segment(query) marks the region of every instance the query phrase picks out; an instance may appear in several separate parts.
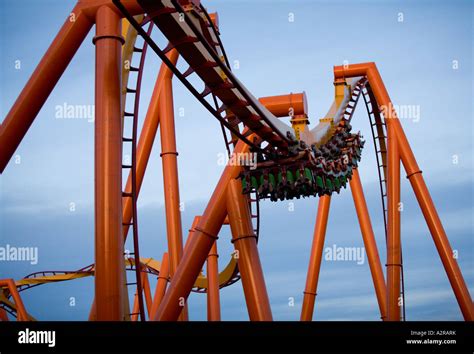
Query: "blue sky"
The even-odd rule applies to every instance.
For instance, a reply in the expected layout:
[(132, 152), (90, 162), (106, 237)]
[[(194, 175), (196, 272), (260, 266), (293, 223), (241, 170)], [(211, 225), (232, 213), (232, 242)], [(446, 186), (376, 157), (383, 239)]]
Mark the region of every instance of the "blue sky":
[[(472, 294), (474, 290), (473, 191), (473, 4), (469, 1), (244, 1), (202, 1), (209, 11), (219, 13), (222, 39), (231, 62), (238, 61), (240, 67), (233, 71), (256, 97), (306, 91), (312, 127), (325, 114), (333, 98), (333, 65), (371, 61), (377, 64), (394, 104), (419, 106), (421, 120), (403, 119), (402, 124), (416, 156), (453, 248), (459, 251), (459, 263)], [(85, 119), (55, 119), (56, 105), (90, 105), (94, 103), (94, 50), (91, 31), (15, 153), (22, 159), (20, 164), (10, 163), (1, 177), (0, 247), (6, 245), (39, 247), (38, 265), (21, 262), (0, 262), (0, 278), (11, 277), (17, 279), (36, 271), (77, 269), (93, 262), (93, 123)], [(259, 248), (274, 317), (278, 320), (299, 320), (317, 204), (317, 198), (294, 201), (294, 211), (289, 211), (288, 203), (262, 202), (262, 224)], [(75, 1), (43, 0), (1, 0), (0, 11), (6, 15), (0, 24), (0, 112), (5, 116), (73, 6)], [(411, 320), (458, 320), (462, 318), (432, 240), (407, 180), (402, 177), (402, 236), (404, 256), (407, 318)], [(175, 80), (175, 111), (184, 108), (184, 116), (176, 116), (181, 198), (184, 203), (183, 230), (188, 230), (194, 216), (202, 213), (222, 170), (217, 155), (225, 151), (219, 125), (179, 82)], [(314, 318), (320, 320), (378, 320), (379, 314), (367, 263), (323, 261)], [(89, 278), (72, 282), (41, 286), (22, 294), (28, 310), (39, 319), (63, 320), (86, 319), (93, 294), (93, 279)], [(161, 259), (166, 240), (159, 144), (157, 139), (139, 200), (140, 239), (143, 256)], [(365, 135), (367, 142), (360, 166), (360, 172), (383, 264), (385, 251), (375, 160), (365, 108), (361, 106), (353, 119), (353, 127)], [(362, 241), (349, 189), (333, 198), (325, 246), (360, 247)], [(248, 320), (241, 284), (237, 283), (221, 292), (222, 316), (225, 320)], [(160, 65), (159, 59), (150, 52), (143, 85), (142, 118)], [(189, 300), (191, 319), (205, 320), (205, 295), (193, 294)], [(232, 249), (228, 230), (224, 229), (219, 244), (221, 268), (227, 261)], [(69, 306), (69, 297), (76, 297), (76, 307)], [(15, 69), (15, 60), (21, 60), (21, 70)], [(295, 306), (288, 306), (290, 296), (295, 299)], [(75, 203), (75, 212), (70, 212), (70, 203)], [(156, 30), (155, 39), (163, 43)], [(295, 22), (288, 21), (291, 12)], [(452, 163), (455, 154), (459, 163)]]

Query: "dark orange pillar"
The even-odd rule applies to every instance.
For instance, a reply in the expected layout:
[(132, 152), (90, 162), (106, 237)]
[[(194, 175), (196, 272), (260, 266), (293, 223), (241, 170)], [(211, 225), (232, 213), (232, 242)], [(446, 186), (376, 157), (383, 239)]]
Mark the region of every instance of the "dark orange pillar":
[(313, 316), (315, 300), (317, 293), (317, 287), (318, 283), (323, 250), (326, 231), (331, 197), (328, 195), (324, 195), (319, 198), (318, 210), (317, 214), (313, 240), (305, 288), (301, 316), (301, 321), (311, 321)]
[(220, 303), (219, 284), (218, 260), (217, 245), (215, 241), (208, 255), (207, 262), (207, 277), (208, 281), (207, 296), (207, 317), (208, 321), (221, 321)]
[(355, 207), (357, 214), (367, 256), (377, 298), (382, 321), (386, 319), (386, 307), (387, 297), (386, 286), (383, 272), (372, 226), (359, 174), (357, 169), (354, 169), (352, 177), (350, 181), (350, 185)]
[(69, 15), (60, 31), (57, 35), (38, 65), (0, 127), (0, 173), (2, 173), (11, 157), (19, 145), (40, 110), (91, 28), (93, 23), (82, 11), (79, 4), (71, 12), (74, 16), (74, 22)]
[(272, 315), (263, 273), (256, 242), (256, 236), (254, 232), (247, 198), (242, 193), (241, 180), (233, 179), (228, 183), (227, 198), (227, 208), (232, 234), (232, 239), (237, 255), (237, 260), (247, 305), (250, 321), (272, 321)]
[(95, 139), (95, 284), (96, 320), (123, 320), (125, 315), (123, 309), (124, 285), (125, 281), (122, 230), (122, 219), (121, 172), (122, 157), (121, 122), (121, 46), (123, 42), (121, 35), (121, 20), (117, 13), (107, 6), (102, 6), (96, 13), (96, 35), (93, 40), (96, 47)]

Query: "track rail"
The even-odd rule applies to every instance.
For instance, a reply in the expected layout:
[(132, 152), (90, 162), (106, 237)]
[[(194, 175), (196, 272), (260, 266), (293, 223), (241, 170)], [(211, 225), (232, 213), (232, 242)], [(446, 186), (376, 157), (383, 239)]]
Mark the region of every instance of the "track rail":
[[(155, 52), (182, 82), (195, 97), (227, 128), (234, 134), (257, 151), (277, 156), (281, 154), (287, 155), (289, 147), (297, 144), (293, 137), (287, 135), (291, 128), (282, 123), (262, 106), (245, 88), (235, 77), (227, 66), (219, 57), (214, 47), (220, 43), (209, 43), (209, 30), (207, 26), (203, 8), (184, 9), (177, 1), (138, 1), (145, 11), (168, 39), (171, 45), (163, 50), (144, 32), (119, 0), (113, 0), (113, 2)], [(166, 58), (166, 52), (175, 47), (190, 66), (183, 74)], [(221, 115), (229, 108), (241, 122), (250, 129), (243, 135)], [(185, 78), (194, 73), (205, 83), (205, 88), (201, 93)], [(246, 138), (254, 132), (269, 144), (264, 149)], [(213, 92), (223, 103), (217, 110), (204, 98)]]
[[(134, 38), (132, 54), (140, 54), (139, 63), (137, 67), (132, 66), (132, 62), (130, 62), (130, 69), (127, 78), (127, 83), (129, 82), (130, 74), (135, 73), (136, 79), (134, 88), (126, 87), (124, 101), (128, 96), (132, 96), (133, 104), (133, 112), (127, 112), (125, 103), (123, 106), (123, 118), (132, 120), (131, 134), (125, 137), (125, 131), (122, 137), (122, 144), (130, 143), (131, 160), (131, 164), (122, 163), (122, 170), (130, 171), (131, 179), (131, 190), (126, 190), (122, 192), (122, 198), (131, 198), (132, 208), (132, 217), (131, 221), (127, 223), (123, 223), (123, 227), (127, 229), (131, 226), (133, 238), (133, 252), (128, 254), (140, 259), (139, 245), (138, 222), (137, 200), (138, 198), (136, 168), (136, 152), (138, 136), (138, 125), (141, 88), (148, 43), (144, 41), (142, 47), (136, 47), (136, 38)], [(139, 307), (139, 313), (141, 321), (145, 321), (145, 312), (143, 296), (143, 290), (141, 276), (141, 267), (139, 262), (135, 268), (135, 282), (127, 283), (127, 286), (136, 284)], [(151, 35), (154, 24), (144, 17), (141, 22), (141, 26), (148, 26), (146, 31), (147, 35)], [(124, 121), (123, 127), (127, 126)]]

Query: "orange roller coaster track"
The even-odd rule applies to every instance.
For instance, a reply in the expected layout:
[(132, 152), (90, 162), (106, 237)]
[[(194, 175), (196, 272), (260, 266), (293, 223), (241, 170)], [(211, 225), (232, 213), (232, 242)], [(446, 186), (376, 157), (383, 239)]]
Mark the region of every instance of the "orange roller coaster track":
[[(315, 196), (319, 201), (301, 316), (302, 321), (312, 321), (331, 198), (349, 184), (365, 247), (382, 320), (398, 321), (406, 317), (398, 299), (404, 295), (399, 203), (400, 199), (400, 167), (402, 163), (421, 209), (465, 320), (472, 321), (474, 317), (473, 303), (441, 222), (414, 156), (396, 113), (384, 84), (374, 62), (334, 67), (335, 99), (327, 114), (314, 128), (310, 130), (306, 95), (301, 93), (255, 98), (232, 72), (220, 37), (218, 14), (209, 14), (199, 0), (79, 0), (72, 11), (75, 21), (67, 19), (0, 127), (0, 170), (3, 171), (43, 105), (89, 31), (95, 25), (94, 43), (96, 55), (95, 88), (95, 263), (75, 271), (37, 272), (15, 282), (11, 279), (0, 280), (0, 320), (8, 320), (7, 312), (21, 320), (32, 320), (21, 301), (20, 292), (41, 284), (95, 276), (94, 302), (90, 314), (90, 320), (188, 320), (186, 300), (192, 291), (206, 293), (208, 321), (220, 321), (220, 289), (241, 280), (250, 321), (272, 321), (272, 314), (257, 246), (259, 235), (259, 200), (267, 198), (275, 201)], [(218, 121), (222, 128), (226, 148), (231, 158), (254, 157), (255, 168), (251, 169), (244, 164), (227, 164), (202, 215), (196, 216), (183, 245), (177, 163), (178, 155), (175, 133), (172, 80), (174, 75)], [(140, 257), (137, 201), (158, 128), (160, 132), (166, 217), (167, 247), (160, 261)], [(385, 278), (357, 167), (365, 144), (361, 134), (352, 132), (351, 121), (356, 105), (363, 100), (366, 105), (375, 146), (386, 238), (387, 256)], [(146, 55), (151, 49), (163, 62), (157, 78), (141, 131), (137, 127), (142, 78)], [(223, 225), (230, 226), (235, 251), (226, 267), (219, 272), (217, 239)], [(167, 38), (168, 45), (162, 49), (150, 36), (155, 27)], [(131, 227), (134, 251), (129, 255), (124, 253), (124, 244)], [(135, 297), (131, 310), (126, 288), (130, 285), (136, 286)], [(191, 75), (201, 80), (204, 89), (200, 90), (188, 80)], [(139, 56), (138, 67), (122, 65), (133, 56)], [(148, 273), (158, 278), (154, 295), (151, 291)], [(131, 163), (122, 163), (123, 148), (131, 151)], [(176, 67), (180, 56), (190, 67), (183, 72)], [(126, 283), (126, 270), (134, 271), (136, 283)], [(133, 111), (125, 111), (125, 100), (132, 100)], [(131, 120), (131, 132), (124, 131), (124, 120)], [(128, 178), (123, 188), (122, 170), (128, 171)], [(129, 87), (129, 77), (136, 75), (135, 86)], [(144, 39), (143, 46), (135, 46), (138, 35)], [(290, 117), (291, 126), (283, 122), (279, 117)], [(206, 276), (201, 272), (207, 266)]]

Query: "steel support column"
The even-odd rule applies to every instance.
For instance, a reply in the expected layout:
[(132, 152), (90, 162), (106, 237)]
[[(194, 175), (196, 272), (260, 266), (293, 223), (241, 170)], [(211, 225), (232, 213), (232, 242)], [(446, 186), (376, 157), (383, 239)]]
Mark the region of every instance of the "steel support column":
[[(401, 274), (401, 254), (400, 231), (400, 159), (398, 147), (397, 136), (391, 124), (387, 123), (388, 139), (388, 153), (387, 164), (388, 162), (387, 191), (388, 214), (387, 223), (387, 321), (400, 321), (401, 300), (400, 296)], [(384, 118), (391, 120), (390, 116)]]
[(396, 116), (396, 112), (392, 112), (393, 106), (382, 79), (375, 64), (373, 63), (364, 63), (345, 66), (340, 66), (334, 67), (334, 74), (335, 78), (344, 78), (360, 76), (367, 76), (374, 93), (378, 106), (387, 110), (393, 114), (391, 121), (393, 127), (396, 132), (400, 157), (403, 163), (406, 172), (426, 221), (436, 247), (459, 305), (465, 320), (474, 320), (474, 306), (460, 269), (455, 258), (447, 236), (416, 161), (400, 122)]
[(248, 200), (242, 193), (241, 181), (237, 179), (233, 179), (228, 183), (227, 198), (227, 209), (232, 235), (232, 239), (237, 255), (237, 260), (241, 277), (242, 284), (246, 300), (250, 321), (272, 321), (272, 315), (264, 278), (263, 272), (257, 247), (256, 238), (251, 220)]
[(363, 190), (359, 174), (357, 169), (354, 169), (352, 177), (350, 181), (350, 185), (355, 207), (358, 218), (371, 273), (382, 320), (386, 320), (386, 304), (387, 300), (386, 287), (384, 276), (381, 264), (376, 242)]
[(149, 318), (151, 320), (155, 320), (157, 310), (165, 294), (169, 279), (169, 258), (168, 253), (164, 253), (162, 259), (160, 268), (160, 272), (158, 278), (154, 296), (150, 313)]
[[(166, 217), (168, 248), (170, 263), (170, 275), (172, 278), (182, 257), (183, 249), (181, 217), (177, 158), (178, 154), (176, 145), (172, 83), (171, 78), (173, 74), (169, 70), (163, 79), (162, 88), (159, 99), (160, 130), (161, 144), (161, 154), (163, 169), (163, 177)], [(184, 320), (188, 320), (187, 307), (185, 305), (179, 319)]]
[(207, 296), (207, 317), (208, 321), (221, 321), (220, 303), (219, 284), (218, 274), (219, 276), (218, 267), (218, 262), (217, 241), (212, 246), (211, 250), (208, 255), (207, 262), (207, 277), (208, 281)]
[(121, 46), (123, 42), (121, 35), (121, 20), (117, 13), (107, 6), (103, 6), (96, 12), (96, 35), (93, 40), (96, 48), (95, 137), (95, 284), (96, 320), (123, 320), (125, 315), (123, 308), (124, 286), (125, 281), (124, 272), (124, 260), (122, 230), (122, 224), (121, 167), (122, 163), (121, 116)]
[(319, 198), (318, 212), (315, 225), (313, 241), (310, 258), (303, 301), (301, 317), (300, 316), (301, 321), (311, 321), (313, 316), (316, 295), (321, 263), (327, 224), (331, 197), (328, 195), (324, 195)]

